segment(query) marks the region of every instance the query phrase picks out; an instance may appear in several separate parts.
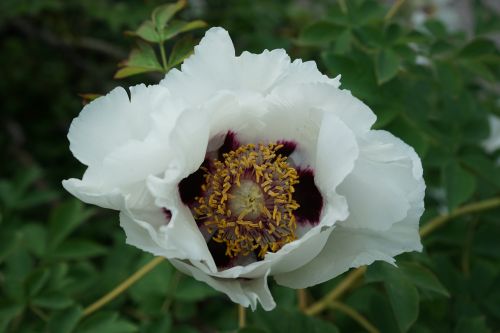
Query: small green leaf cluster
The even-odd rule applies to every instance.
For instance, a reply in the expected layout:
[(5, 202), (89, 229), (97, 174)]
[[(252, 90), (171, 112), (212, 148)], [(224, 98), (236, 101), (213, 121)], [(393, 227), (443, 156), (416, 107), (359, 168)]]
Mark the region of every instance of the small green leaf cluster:
[[(187, 0), (180, 0), (176, 3), (162, 5), (154, 9), (151, 15), (151, 19), (145, 21), (134, 31), (129, 31), (125, 34), (138, 38), (137, 42), (138, 46), (132, 50), (128, 58), (119, 64), (120, 69), (116, 72), (114, 77), (118, 79), (127, 77), (138, 74), (150, 72), (156, 72), (165, 73), (182, 63), (184, 59), (191, 55), (196, 41), (189, 35), (178, 40), (174, 43), (171, 49), (170, 54), (167, 59), (165, 48), (165, 43), (178, 36), (179, 34), (206, 27), (207, 25), (203, 20), (186, 21), (174, 19), (174, 16), (186, 6)], [(154, 45), (157, 45), (160, 55), (160, 59), (155, 51)]]

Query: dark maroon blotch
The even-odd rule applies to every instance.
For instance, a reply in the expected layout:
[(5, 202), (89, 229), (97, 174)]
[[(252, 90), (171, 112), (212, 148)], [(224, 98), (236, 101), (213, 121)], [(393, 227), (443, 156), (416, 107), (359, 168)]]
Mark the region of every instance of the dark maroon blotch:
[(163, 207), (162, 210), (162, 212), (164, 216), (168, 223), (171, 220), (172, 216), (172, 212), (168, 209)]
[(221, 147), (219, 148), (218, 153), (218, 157), (219, 161), (224, 159), (223, 155), (237, 149), (240, 145), (240, 144), (236, 137), (236, 133), (232, 132), (233, 131), (228, 131), (226, 135), (225, 139)]
[(230, 267), (233, 260), (234, 259), (226, 255), (226, 251), (227, 247), (225, 243), (221, 243), (217, 242), (212, 239), (211, 238), (207, 244), (209, 250), (214, 260), (217, 267), (222, 269)]
[(207, 158), (203, 163), (201, 167), (196, 171), (187, 177), (181, 180), (178, 185), (180, 197), (183, 203), (189, 206), (195, 202), (195, 198), (202, 194), (201, 188), (205, 181), (205, 172), (203, 168), (210, 169), (210, 163)]
[(307, 224), (316, 225), (319, 221), (323, 205), (323, 199), (321, 194), (314, 182), (314, 172), (310, 169), (298, 169), (299, 183), (294, 186), (295, 189), (294, 198), (300, 206), (294, 213), (298, 223), (303, 225)]
[(276, 151), (276, 153), (282, 155), (283, 157), (287, 157), (291, 155), (295, 150), (297, 146), (296, 142), (283, 140), (284, 141), (278, 141), (278, 144), (280, 144), (284, 146), (282, 147)]

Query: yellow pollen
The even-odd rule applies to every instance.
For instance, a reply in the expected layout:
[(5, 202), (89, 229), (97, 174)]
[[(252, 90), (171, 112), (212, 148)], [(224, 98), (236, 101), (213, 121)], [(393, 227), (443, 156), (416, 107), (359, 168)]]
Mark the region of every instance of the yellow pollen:
[(296, 222), (293, 213), (299, 206), (293, 197), (294, 187), (298, 182), (298, 175), (296, 169), (289, 165), (286, 157), (281, 156), (277, 151), (284, 146), (272, 143), (270, 144), (247, 144), (225, 154), (222, 160), (214, 160), (212, 169), (203, 168), (205, 182), (202, 186), (203, 195), (194, 199), (196, 203), (192, 210), (197, 220), (207, 227), (214, 241), (226, 244), (226, 255), (232, 257), (240, 255), (247, 255), (254, 252), (260, 257), (264, 257), (268, 251), (277, 251), (284, 245), (296, 239)]

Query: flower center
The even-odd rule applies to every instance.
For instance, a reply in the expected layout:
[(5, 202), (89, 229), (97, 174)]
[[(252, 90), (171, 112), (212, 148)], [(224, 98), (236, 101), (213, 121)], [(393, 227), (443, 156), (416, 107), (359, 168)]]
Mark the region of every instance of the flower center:
[(263, 257), (269, 251), (277, 251), (284, 245), (296, 239), (296, 221), (293, 213), (299, 206), (293, 197), (294, 185), (299, 183), (297, 170), (287, 163), (287, 158), (276, 152), (284, 146), (275, 143), (266, 145), (262, 144), (257, 145), (251, 144), (245, 145), (224, 154), (222, 160), (214, 160), (212, 168), (203, 168), (205, 181), (202, 187), (202, 195), (195, 198), (196, 202), (192, 208), (196, 219), (206, 227), (214, 241), (226, 244), (226, 255), (232, 257), (242, 254), (247, 255), (256, 250), (259, 257)]
[(262, 211), (262, 208), (265, 204), (264, 195), (259, 185), (250, 180), (243, 180), (240, 185), (235, 188), (231, 193), (231, 198), (229, 201), (229, 210), (241, 219), (246, 218), (255, 219), (259, 217)]

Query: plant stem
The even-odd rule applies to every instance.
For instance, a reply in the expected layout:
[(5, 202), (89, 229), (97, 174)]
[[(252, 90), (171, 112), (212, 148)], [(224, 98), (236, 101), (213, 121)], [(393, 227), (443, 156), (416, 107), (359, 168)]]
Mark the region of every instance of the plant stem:
[(245, 327), (246, 325), (246, 308), (240, 305), (238, 305), (238, 325), (240, 329)]
[(421, 238), (429, 234), (450, 220), (459, 216), (480, 211), (488, 210), (500, 206), (500, 198), (494, 198), (492, 199), (486, 200), (466, 205), (458, 208), (452, 212), (448, 214), (436, 217), (427, 223), (420, 229)]
[(380, 331), (372, 324), (360, 313), (353, 308), (343, 303), (337, 301), (333, 301), (328, 305), (333, 309), (335, 309), (341, 311), (354, 320), (361, 326), (366, 329), (369, 333), (380, 333)]
[(45, 322), (48, 322), (49, 318), (47, 314), (46, 314), (40, 309), (35, 306), (31, 305), (29, 308), (41, 319)]
[(361, 266), (350, 272), (347, 275), (335, 288), (319, 301), (313, 304), (308, 308), (304, 311), (308, 315), (314, 315), (320, 312), (324, 309), (333, 301), (334, 301), (345, 293), (349, 289), (363, 276), (366, 270), (366, 266)]
[(298, 289), (297, 292), (298, 302), (300, 311), (303, 312), (306, 310), (307, 306), (307, 289)]
[(343, 14), (347, 14), (348, 11), (347, 6), (345, 0), (339, 0), (338, 3), (341, 10)]
[(87, 307), (83, 311), (83, 316), (86, 316), (96, 311), (114, 299), (126, 290), (145, 275), (153, 269), (159, 264), (166, 259), (163, 257), (156, 257), (146, 264), (133, 274), (121, 283), (112, 290), (96, 301)]
[(159, 45), (162, 62), (163, 67), (165, 72), (169, 71), (168, 70), (168, 65), (167, 61), (166, 56), (164, 45), (164, 43), (162, 42), (160, 42)]
[(405, 1), (406, 0), (396, 0), (396, 1), (389, 10), (384, 19), (387, 21), (389, 21), (398, 11), (401, 6)]
[[(454, 218), (471, 213), (492, 209), (500, 206), (500, 198), (495, 198), (469, 204), (458, 208), (452, 212), (448, 214), (436, 217), (421, 227), (420, 232), (421, 237), (424, 237)], [(356, 282), (362, 278), (366, 270), (366, 266), (362, 266), (348, 273), (344, 279), (329, 293), (324, 297), (306, 309), (305, 313), (309, 315), (315, 315), (328, 307), (331, 302), (336, 300), (352, 287)]]

